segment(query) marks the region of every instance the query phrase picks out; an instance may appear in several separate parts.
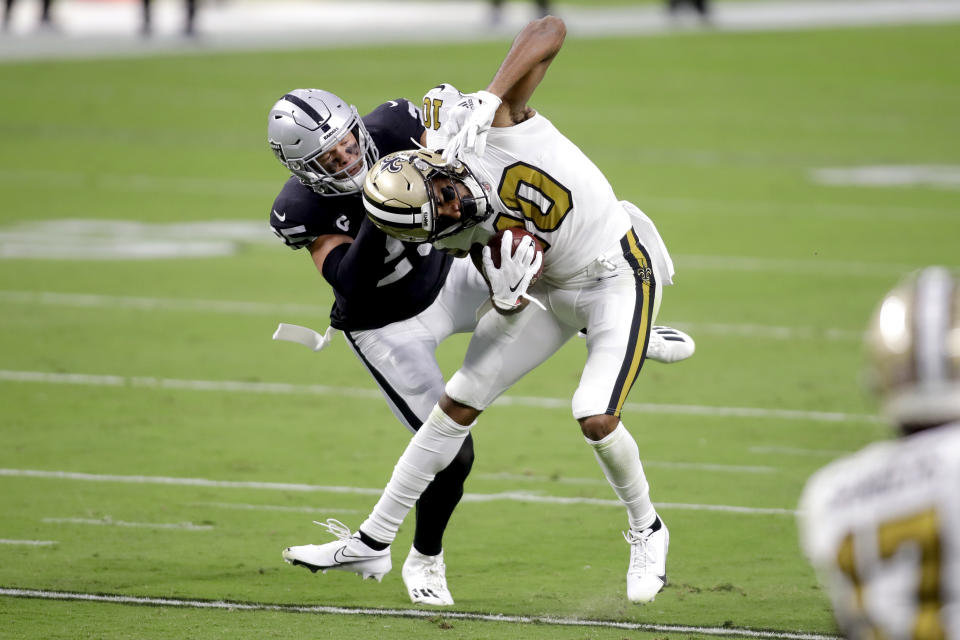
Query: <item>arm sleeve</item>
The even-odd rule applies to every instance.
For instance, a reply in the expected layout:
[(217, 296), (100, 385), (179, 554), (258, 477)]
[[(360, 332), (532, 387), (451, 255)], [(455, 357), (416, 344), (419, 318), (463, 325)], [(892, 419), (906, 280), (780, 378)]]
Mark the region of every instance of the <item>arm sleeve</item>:
[(354, 242), (337, 245), (323, 260), (322, 273), (325, 279), (342, 295), (349, 296), (361, 291), (375, 288), (382, 271), (386, 236), (366, 216)]

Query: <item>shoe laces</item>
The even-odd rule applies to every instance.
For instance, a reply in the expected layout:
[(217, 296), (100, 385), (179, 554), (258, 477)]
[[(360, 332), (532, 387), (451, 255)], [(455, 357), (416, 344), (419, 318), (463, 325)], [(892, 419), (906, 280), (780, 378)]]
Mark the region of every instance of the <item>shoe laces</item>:
[(647, 349), (647, 353), (651, 355), (661, 355), (667, 345), (665, 340), (661, 334), (653, 330), (650, 334)]
[(654, 531), (648, 528), (638, 532), (631, 529), (623, 532), (623, 536), (631, 547), (630, 570), (643, 571), (649, 566), (654, 565), (656, 560), (649, 543)]
[(316, 524), (328, 530), (328, 532), (336, 537), (341, 541), (350, 539), (353, 535), (349, 528), (337, 519), (332, 518), (328, 518), (325, 523), (316, 521), (312, 521)]
[(431, 588), (447, 590), (445, 574), (445, 565), (440, 554), (436, 556), (424, 556), (421, 561), (422, 573), (426, 586)]

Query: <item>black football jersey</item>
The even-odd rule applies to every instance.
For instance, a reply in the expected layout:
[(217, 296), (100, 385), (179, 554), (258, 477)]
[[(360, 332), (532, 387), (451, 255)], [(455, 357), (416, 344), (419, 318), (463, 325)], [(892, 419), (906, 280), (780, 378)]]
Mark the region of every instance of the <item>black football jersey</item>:
[[(371, 231), (384, 236), (383, 262), (374, 267), (378, 270), (375, 289), (346, 296), (334, 288), (335, 302), (331, 311), (331, 326), (342, 330), (359, 330), (376, 328), (417, 315), (435, 300), (450, 268), (452, 257), (425, 244), (403, 243), (376, 230)], [(290, 177), (275, 200), (270, 213), (270, 223), (275, 234), (288, 246), (294, 249), (309, 247), (318, 236), (329, 234), (347, 235), (355, 239), (366, 215), (360, 193), (330, 196), (321, 196), (301, 183), (296, 177)], [(380, 157), (396, 151), (414, 148), (424, 130), (417, 108), (404, 98), (384, 103), (362, 118)]]

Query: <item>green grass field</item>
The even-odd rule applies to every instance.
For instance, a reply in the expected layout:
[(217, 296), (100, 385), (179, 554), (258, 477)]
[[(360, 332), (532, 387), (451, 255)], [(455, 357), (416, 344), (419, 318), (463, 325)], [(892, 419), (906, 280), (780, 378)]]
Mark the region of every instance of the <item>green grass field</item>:
[[(698, 340), (698, 355), (678, 365), (647, 364), (623, 418), (640, 445), (656, 503), (671, 531), (669, 585), (651, 606), (631, 606), (624, 597), (625, 519), (567, 408), (583, 359), (583, 344), (574, 342), (509, 392), (513, 402), (492, 407), (475, 429), (477, 462), (444, 543), (456, 612), (673, 625), (680, 629), (594, 627), (460, 618), (440, 612), (420, 618), (355, 613), (359, 609), (410, 610), (398, 571), (413, 536), (409, 519), (394, 548), (395, 570), (380, 584), (340, 572), (316, 576), (281, 563), (283, 546), (326, 540), (311, 520), (336, 517), (355, 528), (372, 505), (408, 439), (341, 338), (321, 354), (269, 340), (278, 320), (325, 328), (330, 292), (306, 256), (286, 250), (267, 230), (269, 206), (285, 175), (265, 144), (266, 110), (293, 86), (324, 86), (352, 100), (362, 112), (398, 95), (414, 99), (442, 80), (470, 90), (486, 86), (508, 45), (419, 46), (0, 65), (0, 311), (0, 589), (355, 609), (349, 612), (147, 606), (0, 596), (0, 636), (7, 638), (161, 638), (292, 637), (605, 639), (707, 637), (687, 626), (834, 635), (828, 603), (798, 548), (793, 512), (805, 478), (835, 456), (888, 434), (860, 383), (860, 332), (879, 296), (910, 268), (932, 263), (957, 265), (958, 191), (936, 186), (875, 187), (822, 185), (811, 179), (813, 169), (877, 165), (960, 165), (960, 75), (953, 59), (960, 25), (757, 34), (696, 33), (635, 39), (569, 39), (532, 102), (596, 160), (620, 194), (654, 217), (677, 264), (676, 286), (666, 291), (659, 321), (685, 328)], [(208, 257), (80, 259), (75, 252), (117, 245), (157, 252), (184, 240), (218, 242), (222, 255)], [(440, 362), (452, 374), (467, 344), (462, 336), (441, 347)], [(212, 223), (220, 232), (258, 225), (255, 238), (218, 237), (191, 223)], [(559, 408), (538, 408), (529, 398), (557, 399)]]

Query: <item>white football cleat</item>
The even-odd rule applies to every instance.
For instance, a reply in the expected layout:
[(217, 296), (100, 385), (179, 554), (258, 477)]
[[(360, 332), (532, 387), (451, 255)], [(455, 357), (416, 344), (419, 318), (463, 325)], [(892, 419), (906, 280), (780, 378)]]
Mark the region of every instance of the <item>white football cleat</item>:
[(402, 568), (402, 577), (411, 600), (415, 604), (420, 604), (440, 606), (453, 605), (454, 601), (447, 585), (443, 552), (435, 556), (424, 555), (411, 546), (410, 552)]
[(646, 355), (648, 359), (664, 363), (672, 363), (687, 359), (692, 356), (695, 350), (695, 344), (692, 338), (685, 333), (674, 328), (666, 326), (653, 326), (651, 332)]
[(655, 597), (666, 584), (666, 559), (669, 542), (669, 532), (659, 516), (650, 527), (641, 531), (629, 530), (623, 536), (631, 546), (630, 559), (626, 578), (628, 600), (637, 603), (645, 603), (654, 601)]
[(361, 540), (358, 533), (352, 535), (348, 527), (332, 517), (325, 523), (314, 522), (326, 528), (329, 532), (337, 537), (337, 541), (319, 545), (312, 544), (288, 547), (282, 553), (283, 560), (295, 566), (303, 566), (313, 572), (320, 571), (324, 573), (329, 569), (355, 572), (365, 579), (371, 577), (379, 581), (391, 570), (392, 565), (389, 547), (380, 551), (372, 549)]

